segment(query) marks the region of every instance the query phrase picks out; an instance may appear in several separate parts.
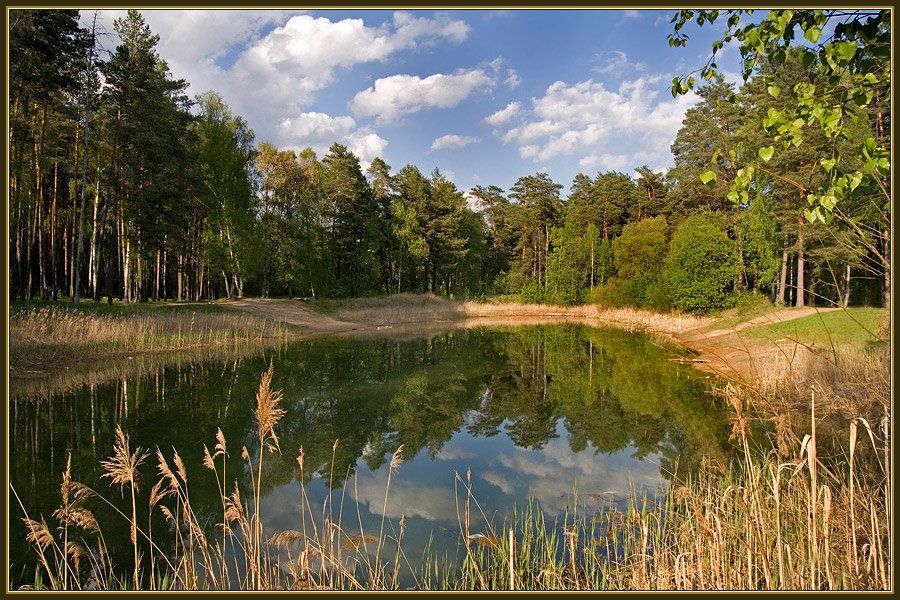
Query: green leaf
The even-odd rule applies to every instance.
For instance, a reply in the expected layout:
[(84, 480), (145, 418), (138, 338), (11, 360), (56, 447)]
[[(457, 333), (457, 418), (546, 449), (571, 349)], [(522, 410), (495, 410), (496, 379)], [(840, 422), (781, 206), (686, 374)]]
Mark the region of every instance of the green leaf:
[(710, 187), (714, 187), (717, 179), (716, 173), (712, 171), (706, 171), (701, 173), (699, 177), (702, 183)]
[(808, 69), (814, 62), (816, 58), (816, 53), (808, 49), (804, 49), (801, 58), (801, 62), (804, 69)]
[(831, 172), (834, 168), (836, 163), (836, 159), (824, 159), (824, 158), (820, 160), (820, 164), (826, 173)]
[(816, 44), (820, 38), (822, 32), (821, 28), (817, 27), (811, 27), (804, 32), (805, 38), (811, 43)]
[(770, 146), (766, 147), (763, 147), (758, 150), (758, 154), (761, 159), (765, 162), (767, 162), (771, 159), (774, 154), (774, 150), (775, 150), (774, 146)]
[(774, 98), (778, 98), (781, 92), (781, 88), (778, 86), (774, 85), (770, 85), (767, 89), (768, 93)]
[(838, 42), (834, 44), (836, 53), (839, 59), (844, 62), (848, 62), (853, 58), (856, 53), (858, 48), (856, 42), (847, 41), (845, 42)]

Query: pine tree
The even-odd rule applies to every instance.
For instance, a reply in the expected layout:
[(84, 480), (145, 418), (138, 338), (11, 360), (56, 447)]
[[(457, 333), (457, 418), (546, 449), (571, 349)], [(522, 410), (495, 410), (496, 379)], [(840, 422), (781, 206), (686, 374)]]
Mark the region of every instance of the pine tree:
[(374, 194), (360, 167), (359, 159), (343, 145), (334, 143), (324, 159), (323, 191), (327, 206), (326, 213), (330, 226), (331, 257), (334, 281), (337, 289), (354, 297), (371, 293), (379, 271), (374, 246), (377, 235), (377, 207)]

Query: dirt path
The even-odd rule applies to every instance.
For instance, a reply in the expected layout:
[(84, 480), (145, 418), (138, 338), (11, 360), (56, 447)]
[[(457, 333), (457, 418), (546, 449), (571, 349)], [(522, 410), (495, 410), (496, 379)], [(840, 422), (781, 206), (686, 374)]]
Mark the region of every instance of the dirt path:
[(806, 307), (802, 308), (786, 308), (774, 311), (728, 328), (717, 329), (706, 327), (702, 327), (674, 336), (678, 341), (697, 353), (696, 367), (731, 380), (746, 383), (764, 376), (766, 370), (779, 355), (788, 356), (798, 351), (798, 345), (788, 340), (774, 341), (748, 337), (739, 332), (753, 327), (779, 324), (812, 315), (842, 309), (819, 307)]
[(340, 321), (312, 310), (299, 300), (248, 298), (229, 300), (222, 305), (228, 308), (242, 311), (255, 315), (279, 320), (298, 328), (304, 333), (311, 334), (332, 333), (363, 329), (363, 325), (356, 323)]

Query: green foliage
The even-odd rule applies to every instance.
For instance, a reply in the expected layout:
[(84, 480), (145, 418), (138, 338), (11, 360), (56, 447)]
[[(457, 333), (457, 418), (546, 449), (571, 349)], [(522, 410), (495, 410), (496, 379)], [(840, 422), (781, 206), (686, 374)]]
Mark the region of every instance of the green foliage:
[(558, 194), (562, 186), (551, 180), (545, 172), (532, 175), (520, 177), (510, 191), (509, 197), (516, 202), (520, 208), (516, 213), (516, 226), (519, 232), (517, 249), (522, 255), (521, 263), (526, 272), (530, 271), (531, 276), (540, 285), (545, 283), (551, 228), (558, 224), (562, 215), (563, 205)]
[(701, 101), (689, 109), (672, 145), (675, 167), (667, 174), (672, 187), (666, 197), (667, 213), (679, 218), (707, 210), (729, 209), (729, 203), (725, 198), (729, 183), (734, 176), (736, 156), (720, 150), (733, 144), (733, 132), (737, 130), (744, 119), (745, 106), (731, 100), (735, 93), (734, 86), (718, 78), (696, 90)]
[(334, 143), (322, 161), (324, 169), (323, 173), (322, 192), (326, 203), (325, 218), (330, 222), (329, 241), (334, 285), (339, 294), (353, 297), (371, 294), (378, 274), (373, 245), (378, 236), (376, 223), (377, 209), (373, 192), (362, 172), (358, 158), (344, 146)]
[(634, 197), (634, 205), (633, 216), (637, 220), (658, 215), (663, 209), (663, 200), (667, 192), (668, 185), (663, 176), (645, 165), (636, 168), (635, 171), (638, 175)]
[(616, 269), (616, 275), (605, 285), (598, 289), (591, 297), (594, 302), (610, 306), (626, 306), (651, 307), (663, 309), (669, 304), (661, 280), (661, 274), (667, 251), (667, 236), (668, 226), (664, 217), (660, 216), (625, 225), (620, 236), (612, 242), (613, 261)]
[(623, 225), (627, 222), (628, 212), (632, 206), (638, 206), (643, 197), (631, 177), (621, 172), (612, 171), (598, 174), (593, 180), (582, 174), (578, 174), (574, 180), (568, 202), (566, 218), (579, 233), (592, 224), (598, 229), (601, 237), (609, 239), (619, 234)]
[(747, 210), (741, 213), (739, 233), (746, 276), (752, 282), (754, 289), (762, 288), (768, 290), (774, 289), (781, 265), (780, 248), (776, 218), (769, 206), (769, 202), (763, 195), (758, 195), (751, 201)]
[(646, 273), (656, 273), (661, 269), (666, 251), (666, 238), (668, 226), (664, 217), (656, 217), (627, 225), (623, 230), (621, 235), (613, 241), (614, 264), (617, 270), (617, 276), (623, 279), (632, 279)]
[(522, 302), (529, 303), (542, 303), (545, 298), (544, 288), (538, 284), (535, 280), (529, 277), (525, 276), (523, 284), (520, 289), (519, 294)]
[[(718, 76), (716, 54), (727, 43), (738, 41), (744, 81), (748, 81), (756, 69), (765, 62), (783, 65), (792, 52), (798, 54), (804, 68), (817, 73), (816, 83), (800, 80), (789, 85), (791, 100), (783, 109), (769, 109), (762, 125), (784, 149), (801, 146), (812, 130), (833, 142), (848, 137), (849, 130), (873, 107), (882, 106), (891, 93), (891, 11), (870, 9), (839, 11), (812, 10), (772, 10), (762, 19), (743, 24), (741, 17), (754, 11), (740, 10), (682, 10), (673, 17), (675, 32), (668, 37), (671, 46), (684, 46), (689, 38), (681, 31), (687, 23), (694, 21), (701, 26), (727, 16), (728, 22), (724, 34), (712, 44), (712, 55), (698, 73), (708, 82)], [(836, 151), (823, 159), (822, 168), (827, 176), (817, 187), (809, 189), (798, 183), (809, 205), (804, 214), (808, 220), (826, 222), (832, 218), (839, 203), (851, 201), (855, 194), (880, 191), (885, 210), (890, 211), (890, 182), (889, 141), (884, 135), (886, 118), (879, 107), (879, 136), (867, 138), (856, 152), (865, 158), (863, 164), (842, 173), (834, 169), (832, 161), (838, 158)], [(692, 90), (696, 81), (692, 76), (674, 78), (671, 92), (676, 96)], [(753, 176), (735, 178), (730, 184), (733, 201), (748, 191)], [(758, 158), (767, 163), (775, 153), (774, 145), (759, 149)], [(768, 79), (767, 93), (775, 98), (782, 97), (783, 88)], [(826, 26), (833, 26), (833, 34), (824, 40), (821, 36)], [(795, 36), (799, 30), (807, 42), (797, 42)]]
[(546, 294), (549, 301), (558, 304), (579, 304), (584, 302), (589, 276), (591, 272), (592, 244), (595, 249), (599, 242), (596, 229), (592, 224), (583, 235), (576, 235), (571, 223), (567, 223), (565, 227), (553, 229), (551, 235), (552, 250), (548, 259)]
[(242, 119), (233, 115), (220, 96), (211, 91), (198, 96), (199, 117), (192, 126), (193, 132), (194, 151), (200, 176), (199, 201), (204, 213), (203, 247), (206, 258), (212, 272), (222, 274), (229, 296), (242, 295), (243, 281), (253, 273), (256, 199), (250, 177), (253, 157), (253, 133)]
[[(673, 46), (685, 45), (684, 26), (692, 20), (702, 25), (727, 17), (727, 30), (714, 51), (736, 42), (746, 60), (744, 85), (727, 84), (711, 62), (695, 77), (675, 80), (676, 93), (695, 87), (700, 100), (688, 110), (672, 146), (675, 167), (663, 175), (643, 165), (621, 172), (578, 173), (565, 200), (560, 185), (543, 172), (520, 177), (508, 191), (488, 184), (464, 193), (436, 169), (429, 177), (410, 164), (395, 172), (377, 156), (365, 170), (349, 148), (336, 143), (322, 159), (310, 148), (297, 152), (254, 141), (252, 130), (212, 91), (197, 96), (193, 108), (157, 50), (158, 41), (139, 12), (131, 11), (115, 23), (120, 43), (107, 59), (73, 11), (15, 11), (10, 14), (10, 165), (11, 297), (57, 297), (75, 278), (85, 282), (94, 297), (203, 299), (247, 294), (340, 297), (427, 291), (460, 297), (493, 292), (570, 305), (587, 299), (620, 305), (670, 307), (672, 299), (660, 274), (667, 233), (644, 231), (648, 217), (661, 216), (672, 228), (691, 215), (716, 210), (740, 257), (735, 286), (791, 303), (790, 287), (804, 275), (805, 297), (822, 297), (834, 303), (889, 301), (890, 257), (890, 81), (885, 10), (775, 11), (741, 24), (743, 11), (682, 11), (677, 16)], [(85, 261), (69, 260), (75, 246), (83, 247)], [(78, 226), (79, 209), (87, 209), (84, 227)]]
[(192, 206), (184, 201), (185, 196), (192, 196), (197, 182), (188, 151), (187, 127), (192, 119), (188, 111), (189, 102), (183, 93), (187, 85), (185, 81), (172, 79), (166, 63), (159, 56), (156, 49), (159, 37), (152, 33), (139, 12), (131, 9), (126, 16), (115, 21), (115, 30), (122, 42), (101, 69), (105, 79), (103, 91), (108, 109), (111, 113), (110, 133), (118, 150), (113, 184), (118, 191), (118, 211), (126, 220), (125, 234), (143, 256), (152, 256), (168, 237), (182, 238), (184, 228), (192, 221)]
[(726, 307), (730, 301), (729, 290), (739, 273), (738, 255), (733, 241), (728, 238), (721, 216), (710, 213), (702, 213), (683, 220), (674, 231), (665, 265), (664, 276), (673, 305), (681, 310), (697, 312)]

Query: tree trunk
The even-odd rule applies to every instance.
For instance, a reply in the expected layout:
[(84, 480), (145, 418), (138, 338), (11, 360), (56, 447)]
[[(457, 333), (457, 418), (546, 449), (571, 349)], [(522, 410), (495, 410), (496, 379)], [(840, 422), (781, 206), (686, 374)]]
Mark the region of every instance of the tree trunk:
[(816, 289), (818, 280), (817, 279), (815, 270), (814, 269), (810, 275), (810, 282), (808, 288), (808, 300), (807, 305), (812, 306), (817, 306)]
[(787, 305), (792, 307), (795, 303), (796, 299), (795, 274), (795, 264), (793, 260), (789, 265), (787, 286), (788, 294)]
[(107, 230), (108, 240), (107, 261), (106, 284), (107, 301), (110, 306), (113, 302), (113, 276), (116, 271), (114, 261), (117, 257), (116, 244), (116, 238), (114, 228), (115, 215), (111, 215), (109, 225)]
[(595, 274), (595, 243), (594, 236), (589, 228), (589, 234), (591, 238), (591, 261), (590, 284), (590, 289), (592, 292), (594, 288)]
[(132, 274), (131, 263), (130, 240), (125, 239), (124, 247), (123, 270), (123, 299), (126, 303), (132, 301)]
[(161, 260), (161, 251), (157, 248), (156, 257), (156, 263), (154, 273), (153, 300), (159, 301), (160, 296), (160, 282)]
[(804, 241), (801, 228), (798, 234), (798, 247), (797, 263), (796, 306), (801, 307), (805, 306), (805, 266)]
[(176, 295), (176, 299), (181, 303), (181, 292), (184, 288), (182, 283), (182, 279), (184, 276), (184, 268), (181, 256), (179, 253), (178, 258), (178, 281), (177, 283), (178, 291)]
[(83, 157), (80, 206), (75, 257), (74, 278), (74, 294), (72, 298), (72, 303), (78, 303), (80, 299), (80, 282), (84, 229), (87, 183), (89, 155), (90, 96), (91, 73), (93, 57), (93, 39), (96, 29), (97, 11), (93, 17), (93, 24), (91, 32), (92, 42), (88, 50), (87, 63), (83, 93)]
[(842, 298), (842, 307), (846, 308), (849, 306), (851, 286), (851, 266), (848, 264), (846, 267), (844, 285), (843, 293)]
[(95, 188), (90, 245), (89, 260), (89, 283), (93, 299), (98, 300), (98, 277), (99, 273), (98, 222), (100, 175), (100, 170), (98, 166), (97, 174), (97, 178), (95, 182)]
[(58, 162), (54, 162), (53, 193), (51, 203), (50, 230), (50, 257), (52, 289), (52, 298), (54, 302), (58, 300), (58, 281), (56, 255), (56, 232), (57, 228), (56, 223), (57, 216), (58, 184)]
[(786, 301), (786, 295), (789, 261), (789, 255), (786, 243), (782, 255), (782, 264), (779, 282), (778, 295), (778, 304), (785, 305)]
[(43, 300), (47, 300), (47, 288), (44, 256), (43, 245), (43, 185), (39, 184), (38, 188), (37, 205), (36, 219), (38, 276), (40, 293)]

